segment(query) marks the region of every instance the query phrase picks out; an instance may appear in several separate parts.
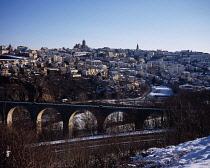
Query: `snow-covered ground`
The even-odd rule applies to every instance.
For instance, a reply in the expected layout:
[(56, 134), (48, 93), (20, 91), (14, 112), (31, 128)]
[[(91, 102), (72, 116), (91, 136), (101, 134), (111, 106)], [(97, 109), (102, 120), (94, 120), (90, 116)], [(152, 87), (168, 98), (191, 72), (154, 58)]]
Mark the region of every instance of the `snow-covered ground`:
[(148, 94), (148, 98), (159, 97), (164, 97), (169, 96), (173, 94), (173, 92), (171, 88), (166, 86), (153, 86), (152, 88), (152, 92)]
[(134, 157), (132, 162), (127, 166), (130, 167), (144, 167), (148, 168), (155, 167), (163, 167), (184, 168), (210, 168), (210, 136), (207, 137), (198, 139), (197, 139), (193, 141), (189, 141), (178, 145), (176, 146), (169, 146), (165, 148), (151, 148), (144, 152), (144, 157), (141, 155)]

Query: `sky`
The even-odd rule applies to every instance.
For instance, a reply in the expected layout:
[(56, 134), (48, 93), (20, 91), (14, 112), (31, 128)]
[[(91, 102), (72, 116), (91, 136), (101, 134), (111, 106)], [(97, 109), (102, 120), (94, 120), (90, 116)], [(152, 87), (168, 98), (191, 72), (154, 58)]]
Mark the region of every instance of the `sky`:
[(210, 0), (1, 0), (1, 5), (0, 12), (1, 16), (0, 33), (0, 45), (11, 45), (15, 47), (22, 45), (28, 46), (30, 48), (35, 48), (40, 49), (41, 47), (56, 48), (66, 47), (67, 48), (73, 48), (76, 43), (82, 43), (82, 39), (86, 40), (87, 45), (92, 48), (100, 48), (104, 47), (130, 49), (135, 49), (138, 42), (140, 50), (155, 50), (159, 49), (171, 51), (189, 50), (206, 52), (210, 53)]

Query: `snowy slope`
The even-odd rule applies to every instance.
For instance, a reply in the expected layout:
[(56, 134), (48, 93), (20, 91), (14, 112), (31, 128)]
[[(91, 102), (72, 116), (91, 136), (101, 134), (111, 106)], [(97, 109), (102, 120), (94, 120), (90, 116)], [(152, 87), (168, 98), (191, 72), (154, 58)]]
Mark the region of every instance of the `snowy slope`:
[(164, 167), (185, 168), (210, 168), (210, 136), (207, 137), (198, 139), (196, 139), (196, 140), (183, 143), (176, 146), (169, 146), (165, 148), (151, 148), (144, 152), (145, 156), (145, 158), (141, 155), (134, 158), (132, 162), (127, 166), (130, 167), (145, 167), (149, 168), (154, 167)]

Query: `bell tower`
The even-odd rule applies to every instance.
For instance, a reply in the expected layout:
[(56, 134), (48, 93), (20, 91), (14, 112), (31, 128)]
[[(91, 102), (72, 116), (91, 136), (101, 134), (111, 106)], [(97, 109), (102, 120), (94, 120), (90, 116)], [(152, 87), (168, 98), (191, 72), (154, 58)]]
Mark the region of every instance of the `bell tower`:
[(82, 48), (86, 48), (86, 41), (84, 39), (82, 42)]

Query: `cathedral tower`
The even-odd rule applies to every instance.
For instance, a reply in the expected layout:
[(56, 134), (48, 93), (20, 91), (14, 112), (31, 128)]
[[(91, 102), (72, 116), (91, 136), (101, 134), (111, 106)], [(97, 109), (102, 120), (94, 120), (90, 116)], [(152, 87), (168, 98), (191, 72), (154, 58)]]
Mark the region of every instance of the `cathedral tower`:
[(86, 48), (86, 41), (84, 39), (82, 42), (82, 48)]

